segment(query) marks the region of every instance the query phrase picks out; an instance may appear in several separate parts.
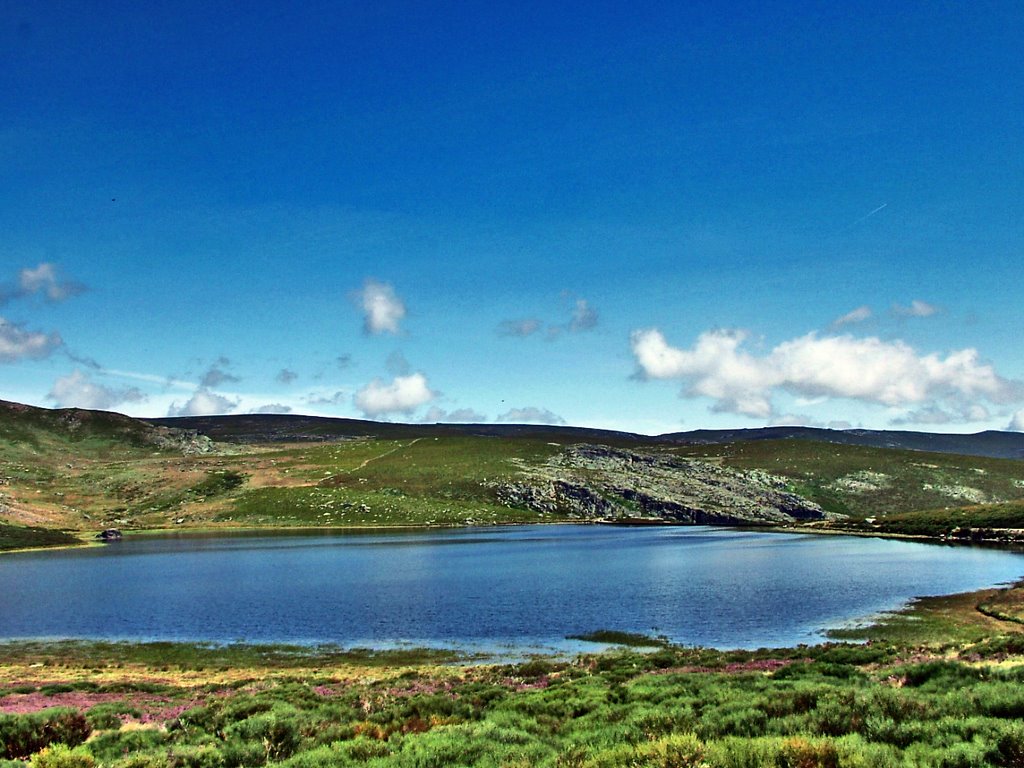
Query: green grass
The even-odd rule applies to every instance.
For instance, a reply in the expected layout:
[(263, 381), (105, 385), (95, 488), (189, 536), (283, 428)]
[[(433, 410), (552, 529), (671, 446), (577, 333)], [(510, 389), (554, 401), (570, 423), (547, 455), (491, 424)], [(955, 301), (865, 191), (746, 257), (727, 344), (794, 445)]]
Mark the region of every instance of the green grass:
[(977, 494), (978, 500), (997, 502), (1024, 499), (1024, 461), (821, 443), (803, 440), (767, 440), (729, 444), (672, 447), (670, 451), (678, 455), (720, 461), (726, 466), (741, 469), (762, 469), (788, 479), (792, 490), (818, 503), (827, 510), (857, 517), (878, 517), (950, 506), (961, 507)]
[(63, 546), (76, 545), (81, 543), (79, 539), (72, 535), (63, 531), (36, 527), (27, 527), (11, 525), (0, 522), (0, 551), (29, 548)]
[(889, 515), (875, 522), (873, 529), (881, 533), (961, 539), (982, 539), (997, 536), (1000, 529), (1024, 529), (1024, 501), (1014, 501), (1005, 503), (897, 513)]
[(649, 648), (663, 647), (669, 644), (664, 637), (653, 637), (642, 634), (611, 630), (598, 630), (585, 634), (568, 636), (567, 639), (615, 645), (626, 647)]
[(356, 441), (298, 449), (272, 455), (276, 461), (296, 467), (290, 473), (313, 484), (304, 486), (252, 488), (244, 492), (216, 520), (261, 524), (364, 526), (455, 525), (542, 522), (549, 518), (530, 510), (509, 508), (498, 501), (493, 484), (516, 477), (520, 469), (516, 462), (538, 463), (557, 451), (559, 447), (533, 441), (477, 437), (456, 437), (395, 441)]

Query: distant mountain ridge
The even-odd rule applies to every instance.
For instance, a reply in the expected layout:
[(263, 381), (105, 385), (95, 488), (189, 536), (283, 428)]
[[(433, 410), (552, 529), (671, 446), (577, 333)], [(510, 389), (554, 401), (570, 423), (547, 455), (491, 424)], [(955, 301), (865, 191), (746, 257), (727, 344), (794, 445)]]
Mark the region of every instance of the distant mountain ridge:
[(936, 452), (997, 458), (1024, 459), (1024, 433), (989, 430), (973, 434), (919, 432), (900, 430), (831, 429), (797, 426), (779, 426), (745, 429), (715, 430), (701, 429), (650, 436), (627, 432), (581, 427), (526, 424), (406, 424), (353, 419), (280, 414), (253, 414), (146, 419), (151, 424), (196, 431), (215, 440), (231, 442), (316, 441), (362, 436), (405, 438), (450, 435), (474, 435), (502, 437), (524, 437), (611, 442), (624, 445), (657, 443), (706, 444), (769, 440), (805, 440), (838, 444)]
[(970, 434), (938, 433), (897, 430), (876, 430), (854, 429), (842, 430), (797, 426), (781, 426), (747, 429), (721, 430), (697, 430), (660, 435), (658, 439), (672, 442), (716, 444), (760, 440), (798, 439), (849, 445), (937, 452), (998, 458), (1024, 459), (1024, 433), (991, 430)]

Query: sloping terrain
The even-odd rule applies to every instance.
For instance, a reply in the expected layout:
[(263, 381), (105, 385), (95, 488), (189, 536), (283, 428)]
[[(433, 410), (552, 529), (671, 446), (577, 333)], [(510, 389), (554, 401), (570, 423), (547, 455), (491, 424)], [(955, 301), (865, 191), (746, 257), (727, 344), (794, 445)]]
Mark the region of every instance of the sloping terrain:
[(824, 512), (817, 504), (786, 490), (786, 481), (761, 470), (737, 470), (702, 461), (681, 458), (665, 453), (646, 453), (593, 445), (577, 445), (560, 452), (541, 465), (524, 466), (521, 479), (496, 485), (499, 497), (512, 505), (588, 519), (617, 520), (655, 520), (690, 524), (739, 525), (757, 523), (791, 523), (798, 520), (819, 520), (835, 516)]
[(959, 434), (859, 429), (837, 430), (796, 426), (787, 426), (726, 430), (697, 430), (649, 436), (617, 431), (565, 426), (518, 424), (406, 424), (285, 414), (240, 414), (216, 416), (159, 418), (146, 420), (151, 424), (195, 431), (219, 441), (244, 443), (326, 441), (355, 437), (374, 437), (396, 439), (443, 436), (483, 436), (562, 440), (629, 446), (659, 444), (702, 445), (787, 440), (1001, 458), (1024, 459), (1024, 433), (989, 431), (973, 434)]
[(857, 518), (883, 517), (891, 514), (974, 504), (992, 504), (1024, 498), (1024, 461), (810, 442), (805, 440), (775, 440), (673, 447), (671, 451), (676, 455), (716, 462), (737, 469), (761, 469), (786, 478), (791, 490), (815, 502), (828, 511)]
[(908, 450), (999, 458), (1024, 459), (1024, 432), (985, 431), (973, 434), (957, 434), (886, 430), (849, 429), (841, 430), (796, 426), (780, 426), (749, 429), (721, 430), (698, 430), (660, 435), (659, 439), (670, 442), (693, 444), (725, 444), (754, 441), (799, 440), (842, 445)]
[[(578, 520), (653, 521), (720, 524), (839, 524), (875, 531), (879, 519), (931, 510), (933, 518), (969, 506), (980, 521), (991, 509), (1008, 528), (1024, 529), (1024, 514), (1019, 506), (991, 507), (1024, 499), (1024, 461), (817, 442), (805, 439), (745, 440), (733, 443), (675, 443), (632, 435), (567, 428), (508, 425), (398, 425), (350, 420), (254, 416), (144, 422), (115, 414), (73, 409), (56, 411), (0, 402), (0, 523), (75, 531), (203, 526), (357, 526), (454, 525)], [(208, 427), (223, 443), (195, 430)]]

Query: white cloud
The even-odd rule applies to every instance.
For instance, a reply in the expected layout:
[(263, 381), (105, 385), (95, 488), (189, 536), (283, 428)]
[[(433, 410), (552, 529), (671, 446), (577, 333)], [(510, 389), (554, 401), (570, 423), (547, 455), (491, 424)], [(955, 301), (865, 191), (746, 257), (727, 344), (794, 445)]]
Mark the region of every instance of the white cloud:
[(549, 410), (530, 406), (531, 407), (513, 408), (497, 417), (496, 421), (500, 422), (515, 423), (537, 423), (558, 425), (567, 423), (562, 417), (554, 413)]
[(110, 410), (123, 403), (145, 401), (146, 397), (138, 388), (132, 387), (116, 389), (96, 383), (87, 375), (76, 369), (69, 375), (56, 380), (47, 398), (54, 401), (57, 407), (63, 408), (71, 407), (100, 410)]
[(909, 306), (903, 306), (898, 304), (894, 304), (892, 310), (894, 315), (906, 317), (929, 317), (939, 312), (939, 307), (920, 300), (914, 299)]
[(521, 319), (511, 319), (502, 321), (497, 328), (498, 335), (512, 337), (524, 337), (532, 335), (541, 329), (542, 325), (541, 321), (535, 318), (525, 318)]
[(702, 333), (693, 349), (683, 350), (671, 347), (657, 328), (633, 332), (632, 337), (632, 350), (643, 373), (648, 378), (667, 379), (678, 378), (688, 382), (687, 396), (705, 396), (716, 400), (714, 410), (734, 412), (767, 418), (772, 412), (768, 390), (777, 383), (778, 376), (766, 360), (756, 358), (739, 349), (749, 335), (743, 330), (715, 330)]
[(868, 305), (863, 305), (834, 320), (832, 324), (832, 328), (837, 328), (845, 325), (859, 323), (863, 322), (871, 318), (873, 314), (871, 309)]
[(85, 291), (84, 286), (78, 283), (61, 279), (54, 264), (43, 262), (34, 268), (23, 268), (19, 274), (19, 295), (26, 296), (41, 293), (49, 302), (59, 302)]
[(195, 416), (218, 415), (233, 412), (240, 402), (215, 393), (204, 387), (199, 387), (189, 400), (179, 407), (176, 401), (169, 407), (167, 415), (171, 417), (178, 416)]
[(422, 417), (421, 422), (426, 423), (481, 423), (487, 421), (487, 417), (469, 408), (461, 408), (449, 412), (437, 406), (431, 406)]
[(291, 413), (293, 409), (290, 406), (278, 403), (271, 403), (252, 408), (249, 412), (253, 414), (286, 414)]
[(364, 314), (364, 329), (366, 333), (377, 335), (384, 333), (398, 334), (399, 330), (399, 324), (406, 314), (405, 305), (395, 292), (391, 285), (367, 279), (362, 290), (358, 294)]
[(1007, 427), (1008, 430), (1024, 432), (1024, 409), (1023, 409), (1016, 412), (1011, 419), (1011, 420)]
[(742, 330), (715, 330), (702, 333), (691, 350), (671, 347), (658, 329), (635, 330), (631, 338), (633, 352), (643, 377), (682, 380), (686, 397), (704, 396), (714, 400), (713, 410), (769, 419), (773, 413), (772, 394), (780, 389), (802, 397), (846, 398), (895, 408), (942, 401), (964, 408), (980, 399), (995, 402), (1009, 402), (1022, 398), (1022, 385), (999, 376), (992, 366), (981, 361), (976, 350), (968, 348), (942, 356), (935, 353), (921, 355), (902, 341), (884, 341), (875, 337), (857, 338), (848, 335), (820, 337), (813, 333), (781, 343), (767, 354), (756, 356), (742, 348), (749, 335)]
[(15, 325), (0, 316), (0, 363), (13, 362), (22, 359), (39, 359), (47, 357), (55, 350), (63, 345), (63, 341), (58, 333), (54, 332), (49, 334), (27, 331), (21, 325)]
[(598, 312), (584, 299), (581, 298), (576, 300), (571, 319), (568, 327), (571, 332), (581, 332), (593, 329), (598, 324)]
[(984, 422), (991, 418), (991, 414), (985, 406), (976, 403), (958, 408), (945, 409), (935, 404), (928, 404), (921, 408), (909, 411), (903, 415), (891, 420), (890, 424), (895, 426), (928, 424), (935, 425), (961, 423)]
[(397, 376), (388, 384), (379, 379), (375, 379), (354, 394), (353, 401), (356, 407), (367, 417), (372, 418), (397, 413), (410, 413), (420, 406), (434, 399), (438, 395), (430, 389), (425, 376), (418, 372), (405, 376)]
[(310, 393), (303, 399), (308, 403), (312, 405), (337, 405), (348, 399), (350, 393), (345, 390), (337, 390), (332, 393), (327, 394), (321, 393)]

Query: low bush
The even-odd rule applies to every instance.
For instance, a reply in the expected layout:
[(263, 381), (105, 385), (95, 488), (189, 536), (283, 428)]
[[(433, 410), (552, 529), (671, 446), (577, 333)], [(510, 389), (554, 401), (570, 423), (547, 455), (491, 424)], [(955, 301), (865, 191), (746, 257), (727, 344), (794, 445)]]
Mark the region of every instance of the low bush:
[(24, 759), (52, 744), (65, 744), (71, 748), (84, 742), (92, 731), (84, 715), (73, 709), (67, 708), (53, 708), (30, 714), (0, 715), (0, 759)]
[(54, 744), (33, 755), (30, 764), (32, 768), (94, 768), (95, 760), (89, 753), (78, 750), (74, 750), (63, 744)]

